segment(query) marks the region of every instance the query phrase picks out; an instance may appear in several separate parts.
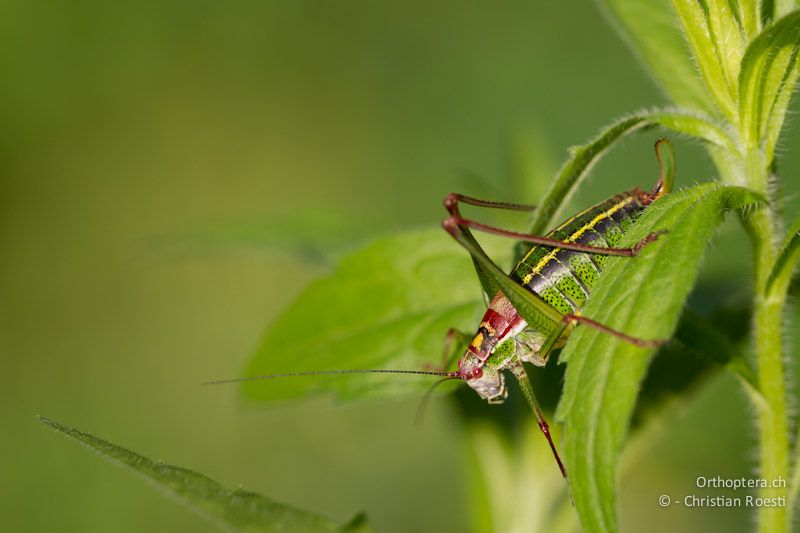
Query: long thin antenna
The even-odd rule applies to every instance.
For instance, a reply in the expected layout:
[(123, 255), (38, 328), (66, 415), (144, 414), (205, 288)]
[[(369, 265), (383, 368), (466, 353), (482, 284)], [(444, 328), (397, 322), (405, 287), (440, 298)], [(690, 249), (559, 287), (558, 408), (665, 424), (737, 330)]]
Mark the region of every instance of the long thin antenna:
[(443, 372), (412, 370), (372, 369), (348, 369), (346, 370), (306, 371), (296, 372), (280, 373), (248, 377), (209, 381), (202, 384), (205, 385), (215, 385), (242, 382), (271, 379), (277, 378), (303, 376), (345, 374), (381, 373), (392, 374), (415, 374), (441, 376), (445, 377), (454, 378), (459, 377), (457, 372)]

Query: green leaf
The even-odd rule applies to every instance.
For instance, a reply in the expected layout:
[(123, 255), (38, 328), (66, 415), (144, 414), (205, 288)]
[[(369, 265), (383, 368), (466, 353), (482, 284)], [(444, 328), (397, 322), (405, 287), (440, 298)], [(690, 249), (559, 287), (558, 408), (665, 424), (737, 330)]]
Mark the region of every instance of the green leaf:
[(318, 206), (284, 214), (261, 217), (216, 220), (198, 224), (184, 231), (158, 238), (153, 243), (160, 251), (181, 256), (189, 256), (260, 251), (285, 251), (296, 255), (311, 262), (327, 264), (332, 262), (337, 253), (359, 239), (364, 238), (376, 226), (375, 220), (357, 219), (351, 214)]
[(772, 291), (774, 286), (783, 291), (787, 290), (794, 271), (800, 261), (800, 217), (798, 217), (793, 224), (791, 228), (787, 233), (780, 251), (769, 277), (766, 287), (766, 293), (768, 294)]
[(738, 97), (738, 87), (737, 82), (740, 66), (740, 62), (747, 44), (746, 31), (740, 21), (741, 13), (737, 4), (737, 0), (714, 0), (706, 3), (708, 25), (717, 57), (718, 57), (728, 92), (733, 96), (734, 102)]
[[(342, 369), (420, 369), (441, 364), (444, 338), (449, 327), (463, 328), (478, 319), (482, 302), (480, 287), (467, 254), (441, 229), (412, 232), (378, 240), (342, 259), (335, 271), (310, 284), (269, 328), (260, 347), (245, 371), (248, 376), (283, 372)], [(286, 399), (308, 395), (325, 394), (342, 399), (370, 397), (394, 398), (398, 396), (418, 394), (433, 383), (431, 376), (359, 374), (294, 378), (245, 383), (245, 394), (250, 398), (264, 400)]]
[(563, 206), (602, 155), (616, 142), (628, 134), (649, 126), (659, 125), (673, 131), (704, 140), (714, 145), (735, 153), (737, 148), (726, 129), (711, 118), (701, 114), (677, 110), (667, 109), (640, 113), (625, 117), (602, 130), (595, 138), (586, 144), (574, 147), (570, 151), (570, 156), (560, 169), (546, 196), (535, 213), (530, 229), (531, 234), (543, 234), (553, 225)]
[[(594, 291), (583, 312), (587, 316), (617, 330), (645, 339), (670, 338), (675, 330), (684, 302), (696, 279), (702, 254), (727, 209), (737, 208), (757, 202), (757, 197), (746, 189), (715, 184), (704, 184), (668, 195), (648, 208), (625, 238), (629, 246), (654, 230), (670, 230), (667, 234), (645, 248), (636, 258), (610, 258), (602, 280)], [(565, 444), (563, 449), (574, 499), (584, 527), (588, 531), (614, 532), (618, 530), (616, 513), (618, 462), (639, 388), (654, 351), (641, 349), (590, 328), (578, 326), (560, 357), (560, 362), (568, 362), (564, 390), (556, 416), (565, 423)]]
[(740, 24), (744, 31), (748, 42), (757, 35), (761, 28), (761, 16), (759, 3), (762, 7), (767, 0), (762, 0), (760, 3), (759, 0), (738, 0), (738, 17)]
[(798, 52), (800, 48), (800, 11), (796, 11), (779, 20), (750, 43), (743, 58), (739, 80), (739, 105), (740, 127), (744, 144), (749, 148), (756, 147), (763, 150), (767, 157), (767, 165), (772, 161), (776, 144), (783, 124), (788, 106), (800, 72), (798, 61)]
[(766, 26), (773, 21), (781, 18), (800, 6), (800, 2), (796, 0), (762, 0), (761, 5), (761, 18), (765, 26)]
[(736, 72), (729, 69), (733, 63), (738, 70), (738, 60), (741, 56), (743, 34), (729, 5), (726, 1), (709, 2), (710, 7), (699, 0), (673, 0), (673, 4), (685, 35), (709, 92), (724, 115), (730, 122), (735, 123), (736, 113)]
[[(758, 388), (754, 370), (741, 349), (712, 322), (689, 309), (685, 309), (674, 335), (674, 339), (680, 341), (682, 349), (691, 351), (698, 357), (726, 368), (745, 382), (754, 390)], [(740, 328), (737, 333), (747, 332), (747, 329)]]
[(695, 70), (674, 12), (667, 3), (661, 0), (598, 0), (597, 2), (611, 23), (636, 56), (644, 63), (657, 83), (675, 104), (714, 114), (715, 108)]
[(228, 531), (269, 532), (335, 532), (366, 533), (371, 530), (361, 514), (344, 525), (337, 525), (325, 516), (295, 508), (266, 498), (258, 494), (239, 489), (229, 490), (205, 475), (183, 468), (151, 460), (134, 452), (85, 432), (61, 424), (43, 417), (39, 417), (40, 422), (76, 440), (113, 461), (131, 468), (151, 481), (168, 494), (175, 497), (222, 529)]

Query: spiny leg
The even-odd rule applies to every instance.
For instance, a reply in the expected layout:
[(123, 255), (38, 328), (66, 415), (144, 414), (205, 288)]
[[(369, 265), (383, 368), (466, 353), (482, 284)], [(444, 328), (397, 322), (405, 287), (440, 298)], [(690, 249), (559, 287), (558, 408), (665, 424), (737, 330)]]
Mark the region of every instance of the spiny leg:
[(661, 340), (650, 340), (640, 339), (627, 335), (595, 321), (575, 314), (562, 315), (535, 295), (525, 289), (510, 278), (491, 260), (466, 227), (459, 226), (451, 217), (443, 221), (443, 227), (461, 244), (492, 279), (492, 283), (507, 296), (519, 313), (530, 323), (531, 319), (526, 316), (529, 312), (538, 312), (543, 314), (559, 324), (552, 332), (540, 349), (540, 354), (549, 354), (570, 323), (581, 323), (589, 326), (641, 347), (647, 348), (660, 346), (667, 341)]
[(450, 215), (445, 221), (445, 226), (452, 225), (457, 225), (463, 228), (470, 228), (496, 235), (550, 247), (604, 255), (626, 256), (628, 257), (637, 255), (644, 246), (654, 241), (661, 235), (667, 232), (663, 230), (651, 233), (632, 247), (628, 248), (599, 247), (557, 240), (539, 236), (516, 232), (492, 226), (463, 217), (460, 213), (458, 206), (459, 202), (482, 207), (516, 210), (531, 210), (535, 207), (520, 204), (486, 201), (454, 193), (450, 193), (442, 202)]
[[(668, 231), (664, 230), (651, 233), (631, 248), (616, 248), (596, 247), (555, 240), (508, 231), (465, 219), (459, 214), (458, 207), (459, 195), (452, 194), (445, 198), (444, 204), (451, 216), (445, 219), (442, 225), (471, 255), (484, 289), (500, 290), (506, 295), (521, 314), (525, 314), (517, 304), (523, 300), (539, 311), (552, 311), (559, 316), (560, 326), (556, 327), (542, 347), (540, 353), (548, 354), (569, 325), (573, 323), (581, 323), (640, 347), (646, 348), (657, 347), (667, 342), (663, 340), (652, 340), (640, 339), (620, 332), (593, 320), (574, 314), (563, 316), (552, 308), (546, 309), (547, 305), (532, 294), (520, 287), (512, 280), (490, 259), (469, 230), (473, 227), (503, 236), (553, 247), (607, 255), (635, 256), (641, 249)], [(666, 187), (670, 187), (674, 176), (674, 163), (662, 164), (660, 148), (666, 151), (665, 160), (671, 155), (671, 144), (667, 141), (661, 141), (655, 145), (661, 167), (659, 189), (662, 185), (667, 174)]]
[(517, 362), (509, 368), (517, 379), (521, 389), (535, 416), (539, 427), (547, 440), (556, 461), (563, 477), (567, 480), (567, 473), (553, 440), (546, 420), (543, 414), (533, 391), (532, 386), (523, 366), (522, 363)]
[(458, 202), (479, 207), (508, 210), (533, 212), (537, 207), (533, 205), (483, 200), (457, 193), (450, 193), (444, 200), (445, 205), (450, 211), (450, 206), (457, 207)]
[(656, 348), (666, 344), (669, 340), (659, 339), (643, 339), (626, 334), (587, 317), (577, 314), (571, 313), (564, 316), (559, 324), (550, 334), (540, 347), (540, 357), (547, 358), (557, 342), (562, 336), (570, 325), (578, 323), (591, 327), (605, 334), (607, 334), (641, 348)]
[(645, 348), (655, 348), (666, 344), (669, 340), (657, 339), (643, 339), (631, 336), (611, 328), (594, 320), (588, 318), (577, 314), (568, 314), (564, 316), (563, 322), (568, 325), (574, 323), (578, 323), (586, 325), (606, 334), (610, 335), (638, 347)]
[(444, 222), (448, 225), (455, 225), (465, 228), (470, 228), (496, 235), (545, 246), (594, 254), (631, 257), (638, 255), (642, 248), (668, 231), (663, 230), (650, 233), (632, 247), (627, 248), (600, 247), (571, 242), (561, 241), (544, 237), (511, 231), (484, 224), (461, 216), (456, 205), (447, 205), (448, 198), (444, 201), (450, 215)]

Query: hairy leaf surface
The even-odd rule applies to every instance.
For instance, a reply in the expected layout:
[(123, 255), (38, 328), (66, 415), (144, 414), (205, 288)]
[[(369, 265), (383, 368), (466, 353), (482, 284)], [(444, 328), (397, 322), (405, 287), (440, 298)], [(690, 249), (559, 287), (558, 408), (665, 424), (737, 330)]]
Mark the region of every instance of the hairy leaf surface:
[(790, 282), (794, 271), (800, 261), (800, 216), (798, 216), (787, 233), (767, 284), (767, 291), (769, 291), (776, 282), (782, 284), (782, 290), (785, 290)]
[[(723, 115), (733, 122), (735, 118), (735, 106), (736, 96), (734, 92), (735, 73), (729, 72), (726, 68), (730, 62), (726, 60), (726, 43), (721, 41), (724, 35), (736, 32), (736, 28), (731, 28), (730, 24), (716, 18), (713, 22), (705, 3), (695, 0), (673, 0), (673, 5), (702, 76), (707, 88)], [(733, 20), (732, 15), (725, 20)]]
[[(676, 328), (683, 305), (696, 279), (702, 254), (727, 209), (737, 208), (756, 202), (756, 197), (746, 189), (707, 183), (666, 196), (649, 207), (626, 237), (627, 244), (634, 243), (652, 231), (669, 230), (667, 234), (648, 246), (635, 258), (610, 258), (602, 281), (594, 291), (584, 311), (584, 315), (616, 329), (644, 339), (666, 339), (671, 337)], [(564, 393), (558, 408), (557, 418), (565, 422), (565, 444), (563, 449), (576, 506), (586, 531), (614, 532), (618, 529), (616, 513), (618, 462), (640, 386), (654, 351), (639, 348), (585, 326), (577, 326), (559, 361), (567, 363)]]
[(750, 43), (743, 58), (739, 79), (739, 88), (740, 100), (739, 105), (740, 127), (745, 145), (749, 147), (755, 146), (765, 150), (768, 162), (772, 160), (775, 148), (791, 97), (800, 74), (800, 64), (798, 64), (798, 51), (800, 51), (800, 11), (795, 11), (775, 23)]

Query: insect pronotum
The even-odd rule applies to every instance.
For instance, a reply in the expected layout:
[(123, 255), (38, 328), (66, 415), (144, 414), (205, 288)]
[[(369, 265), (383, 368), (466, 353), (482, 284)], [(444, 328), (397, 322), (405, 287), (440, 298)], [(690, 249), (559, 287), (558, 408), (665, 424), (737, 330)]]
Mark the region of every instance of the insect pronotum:
[[(478, 207), (532, 212), (534, 206), (481, 200), (454, 193), (445, 198), (444, 205), (449, 215), (442, 223), (445, 230), (471, 254), (483, 289), (490, 301), (476, 332), (472, 337), (451, 328), (447, 335), (446, 361), (451, 362), (463, 350), (456, 371), (365, 369), (295, 372), (208, 382), (214, 384), (284, 377), (330, 374), (371, 373), (425, 374), (463, 380), (484, 399), (493, 404), (502, 403), (508, 395), (504, 374), (507, 369), (516, 378), (547, 440), (563, 476), (567, 475), (522, 363), (544, 366), (553, 350), (562, 347), (577, 323), (588, 326), (643, 348), (659, 346), (666, 341), (640, 339), (612, 329), (580, 314), (582, 308), (601, 275), (608, 255), (635, 257), (643, 247), (657, 239), (663, 232), (651, 233), (630, 248), (619, 248), (623, 236), (652, 202), (671, 191), (674, 181), (674, 156), (671, 145), (666, 139), (659, 139), (655, 145), (659, 168), (658, 181), (652, 190), (647, 192), (637, 188), (616, 195), (573, 216), (543, 237), (501, 229), (466, 218), (459, 212), (459, 203)], [(469, 230), (477, 230), (534, 244), (507, 275), (487, 255)], [(518, 312), (511, 300), (525, 303), (527, 320)]]

